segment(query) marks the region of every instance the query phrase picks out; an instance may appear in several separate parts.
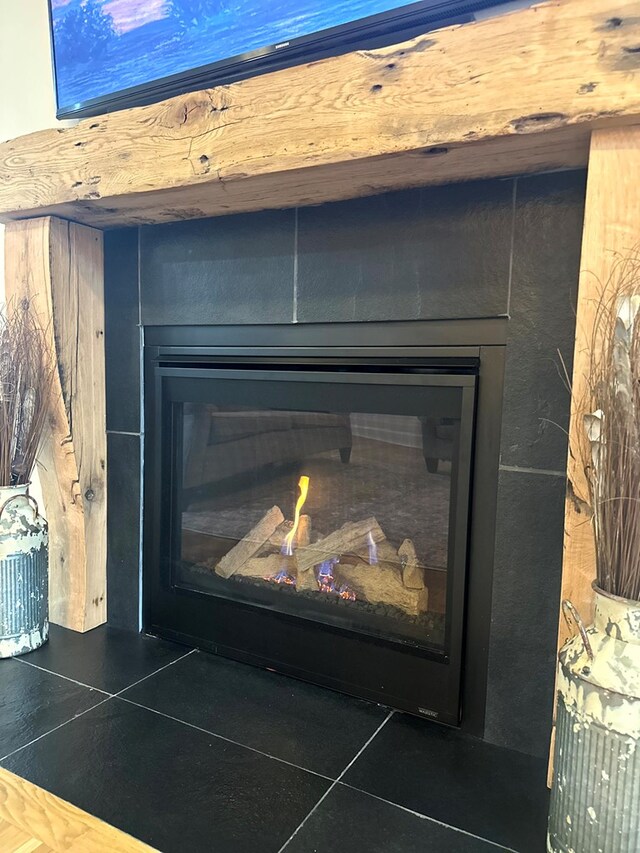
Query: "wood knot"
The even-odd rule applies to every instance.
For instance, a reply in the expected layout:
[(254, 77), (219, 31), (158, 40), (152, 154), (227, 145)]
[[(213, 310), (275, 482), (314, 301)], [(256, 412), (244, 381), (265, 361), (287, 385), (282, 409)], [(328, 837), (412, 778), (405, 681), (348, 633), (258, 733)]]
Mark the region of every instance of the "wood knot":
[(546, 127), (562, 125), (566, 122), (567, 118), (565, 114), (554, 112), (548, 112), (546, 113), (537, 113), (520, 117), (516, 119), (511, 120), (510, 125), (517, 133), (525, 133), (540, 130)]

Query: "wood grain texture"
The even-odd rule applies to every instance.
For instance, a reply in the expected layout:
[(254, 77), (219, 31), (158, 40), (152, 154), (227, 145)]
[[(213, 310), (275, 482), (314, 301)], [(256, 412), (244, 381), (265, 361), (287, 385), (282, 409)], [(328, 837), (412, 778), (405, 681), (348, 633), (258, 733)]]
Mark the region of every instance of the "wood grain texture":
[(50, 619), (56, 623), (78, 631), (86, 631), (106, 621), (106, 435), (102, 232), (50, 217), (9, 224), (5, 232), (5, 284), (7, 298), (27, 296), (32, 300), (44, 326), (49, 330), (50, 347), (57, 366), (47, 435), (39, 459), (39, 471), (50, 529)]
[(48, 792), (5, 770), (0, 768), (0, 852), (5, 853), (107, 853), (152, 853), (152, 848), (92, 816)]
[(319, 203), (397, 188), (586, 164), (588, 132), (594, 127), (639, 121), (640, 19), (635, 0), (551, 0), (543, 4), (467, 25), (445, 28), (399, 45), (368, 51), (360, 51), (146, 106), (80, 122), (75, 128), (43, 131), (0, 145), (0, 217), (6, 220), (52, 213), (100, 227), (201, 217), (240, 211)]
[[(595, 131), (591, 142), (583, 234), (572, 382), (572, 409), (570, 423), (570, 443), (575, 446), (583, 429), (581, 405), (586, 393), (597, 301), (605, 291), (616, 263), (640, 245), (640, 127)], [(568, 477), (562, 582), (562, 599), (569, 598), (587, 625), (592, 619), (594, 598), (591, 585), (595, 577), (595, 551), (592, 528), (586, 502), (588, 495), (586, 479), (579, 460), (569, 453), (567, 473)], [(559, 629), (559, 644), (563, 644), (569, 634), (564, 620), (560, 614)]]
[[(572, 380), (572, 397), (569, 436), (570, 449), (568, 454), (561, 598), (572, 601), (586, 626), (593, 620), (594, 600), (592, 584), (596, 576), (595, 546), (591, 522), (586, 478), (579, 460), (570, 450), (579, 442), (583, 428), (584, 400), (586, 394), (597, 303), (601, 296), (605, 296), (616, 264), (640, 245), (640, 127), (595, 131), (591, 140), (583, 231)], [(559, 607), (558, 648), (562, 646), (571, 634)], [(547, 781), (552, 786), (555, 731), (555, 722), (552, 734)]]

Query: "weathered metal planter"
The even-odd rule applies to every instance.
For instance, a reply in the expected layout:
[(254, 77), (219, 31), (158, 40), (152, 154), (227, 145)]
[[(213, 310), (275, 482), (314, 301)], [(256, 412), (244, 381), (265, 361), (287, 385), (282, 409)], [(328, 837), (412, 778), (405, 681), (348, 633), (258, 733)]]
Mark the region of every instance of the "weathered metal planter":
[(560, 651), (558, 673), (558, 701), (554, 773), (547, 844), (548, 853), (637, 853), (640, 849), (640, 604), (608, 594), (595, 587), (596, 596), (594, 625), (585, 630), (578, 615), (568, 602), (563, 603), (564, 608), (572, 613), (579, 628), (579, 635), (570, 640)]
[(46, 520), (40, 515), (36, 501), (28, 493), (28, 485), (15, 487), (0, 487), (0, 659), (23, 654), (38, 648), (48, 640), (48, 528)]

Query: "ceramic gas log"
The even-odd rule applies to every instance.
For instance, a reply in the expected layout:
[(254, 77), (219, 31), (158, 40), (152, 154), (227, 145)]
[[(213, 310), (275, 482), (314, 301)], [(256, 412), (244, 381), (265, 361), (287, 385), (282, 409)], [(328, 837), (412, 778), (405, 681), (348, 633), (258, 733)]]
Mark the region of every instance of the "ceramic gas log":
[(260, 521), (215, 567), (216, 574), (226, 579), (235, 575), (268, 583), (285, 584), (300, 592), (314, 592), (325, 595), (334, 595), (346, 601), (363, 600), (372, 604), (384, 604), (401, 610), (412, 616), (417, 616), (428, 609), (429, 595), (424, 580), (424, 571), (417, 563), (415, 549), (406, 538), (398, 550), (389, 542), (374, 516), (354, 523), (349, 521), (326, 537), (316, 532), (313, 542), (307, 542), (311, 523), (310, 516), (300, 516), (293, 521), (278, 521), (284, 517), (279, 507), (273, 506)]

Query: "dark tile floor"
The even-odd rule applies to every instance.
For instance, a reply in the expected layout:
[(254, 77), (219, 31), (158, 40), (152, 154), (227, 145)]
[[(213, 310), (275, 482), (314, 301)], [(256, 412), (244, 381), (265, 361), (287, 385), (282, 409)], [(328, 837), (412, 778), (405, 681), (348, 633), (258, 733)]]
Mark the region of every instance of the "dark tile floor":
[(26, 657), (0, 662), (0, 764), (166, 853), (282, 853), (481, 853), (500, 850), (543, 853), (547, 800), (543, 762), (371, 704), (156, 639), (103, 628), (81, 636), (53, 626), (49, 645)]

